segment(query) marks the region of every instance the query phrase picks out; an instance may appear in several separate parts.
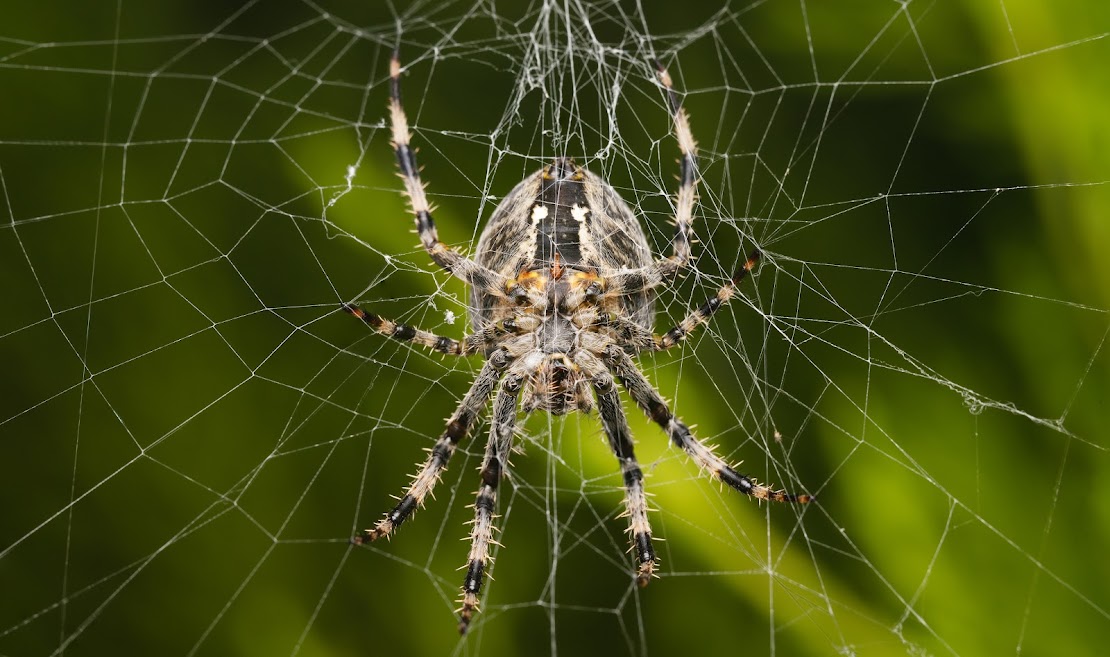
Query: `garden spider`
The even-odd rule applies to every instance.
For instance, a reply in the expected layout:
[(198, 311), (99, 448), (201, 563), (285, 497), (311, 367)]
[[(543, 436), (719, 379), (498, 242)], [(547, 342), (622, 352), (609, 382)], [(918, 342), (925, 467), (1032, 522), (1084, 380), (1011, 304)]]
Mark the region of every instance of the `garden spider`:
[(392, 142), (422, 245), (436, 263), (470, 286), (472, 334), (459, 341), (388, 320), (347, 303), (342, 308), (384, 335), (456, 356), (484, 354), (487, 360), (397, 505), (372, 527), (351, 540), (357, 545), (392, 535), (431, 492), (456, 448), (496, 389), (489, 437), (482, 463), (459, 615), (459, 632), (465, 633), (476, 611), (495, 529), (492, 525), (498, 487), (509, 456), (520, 397), (526, 412), (541, 409), (556, 415), (597, 408), (611, 448), (620, 463), (625, 489), (625, 513), (637, 566), (634, 578), (641, 587), (652, 579), (656, 563), (641, 470), (634, 455), (633, 442), (614, 380), (619, 380), (636, 404), (703, 469), (733, 489), (760, 499), (805, 503), (812, 497), (773, 490), (740, 473), (691, 434), (632, 361), (632, 354), (670, 349), (727, 302), (761, 256), (755, 250), (726, 285), (662, 337), (653, 335), (655, 289), (689, 264), (696, 181), (696, 143), (667, 71), (657, 63), (658, 77), (665, 89), (682, 158), (671, 256), (654, 260), (638, 221), (616, 191), (602, 179), (562, 156), (518, 184), (496, 209), (480, 237), (473, 260), (440, 242), (421, 180), (400, 95), (401, 64), (396, 50), (390, 62)]

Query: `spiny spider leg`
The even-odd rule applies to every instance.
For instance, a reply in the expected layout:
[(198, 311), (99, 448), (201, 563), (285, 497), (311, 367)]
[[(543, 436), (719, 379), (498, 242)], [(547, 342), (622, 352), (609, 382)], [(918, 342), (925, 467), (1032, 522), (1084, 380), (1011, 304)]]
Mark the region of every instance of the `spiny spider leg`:
[(760, 250), (753, 250), (744, 263), (732, 276), (730, 282), (720, 288), (715, 295), (709, 298), (699, 307), (692, 312), (677, 325), (661, 336), (653, 335), (650, 331), (627, 319), (619, 316), (600, 317), (597, 322), (597, 326), (604, 326), (616, 331), (620, 343), (631, 346), (635, 352), (647, 350), (661, 351), (669, 349), (678, 344), (700, 324), (707, 323), (713, 315), (734, 296), (736, 287), (744, 280), (757, 263), (761, 256)]
[(469, 356), (482, 352), (486, 346), (498, 338), (514, 331), (510, 324), (503, 322), (492, 324), (481, 331), (467, 336), (461, 341), (431, 333), (414, 326), (396, 322), (367, 311), (353, 304), (346, 303), (341, 305), (344, 311), (361, 320), (377, 332), (402, 342), (412, 342), (444, 354), (463, 356)]
[(518, 397), (525, 377), (515, 366), (504, 378), (495, 398), (490, 432), (480, 472), (481, 483), (474, 503), (475, 514), (470, 535), (471, 548), (466, 567), (466, 575), (463, 583), (458, 628), (460, 634), (465, 634), (479, 605), (479, 596), (490, 559), (490, 545), (495, 543), (493, 521), (498, 488), (502, 474), (508, 463), (516, 417)]
[(675, 199), (675, 232), (672, 241), (672, 255), (658, 260), (647, 267), (619, 272), (610, 277), (611, 289), (623, 295), (656, 287), (664, 283), (689, 264), (691, 257), (691, 227), (697, 195), (697, 145), (690, 127), (688, 114), (682, 106), (669, 73), (657, 59), (655, 63), (658, 76), (666, 91), (668, 104), (674, 125), (674, 132), (682, 156), (679, 187)]
[(410, 147), (411, 135), (401, 100), (400, 78), (401, 70), (398, 51), (394, 50), (390, 66), (391, 83), (390, 108), (393, 143), (400, 173), (404, 181), (406, 192), (411, 204), (418, 233), (424, 248), (435, 262), (453, 275), (471, 285), (487, 290), (499, 292), (504, 289), (504, 276), (482, 266), (439, 241), (436, 227), (420, 174), (414, 150)]
[(377, 332), (402, 342), (412, 342), (444, 354), (459, 355), (470, 355), (479, 352), (479, 345), (471, 338), (460, 341), (444, 336), (439, 336), (410, 325), (395, 322), (364, 310), (353, 304), (342, 304), (342, 310), (361, 320)]
[(361, 544), (389, 536), (419, 507), (423, 506), (426, 496), (430, 495), (462, 438), (466, 435), (480, 412), (487, 402), (502, 373), (513, 360), (508, 349), (502, 348), (492, 353), (475, 379), (471, 387), (450, 418), (443, 433), (431, 449), (428, 457), (405, 491), (398, 504), (371, 528), (352, 538), (354, 544)]
[(675, 230), (673, 241), (673, 256), (657, 263), (661, 275), (666, 277), (689, 263), (691, 253), (690, 244), (690, 233), (696, 194), (697, 144), (693, 137), (686, 111), (681, 105), (669, 74), (659, 61), (655, 63), (660, 80), (666, 89), (669, 105), (674, 123), (674, 130), (682, 156), (680, 184), (676, 197)]
[(754, 250), (749, 255), (744, 264), (732, 275), (730, 282), (720, 288), (714, 296), (708, 298), (704, 303), (685, 318), (680, 323), (660, 337), (655, 338), (655, 349), (660, 351), (668, 349), (676, 345), (699, 325), (708, 322), (712, 315), (731, 299), (735, 292), (735, 288), (745, 279), (761, 257), (760, 250)]
[(674, 444), (691, 456), (698, 465), (723, 483), (742, 493), (761, 499), (783, 502), (809, 503), (814, 497), (806, 494), (792, 494), (767, 487), (740, 473), (715, 454), (712, 448), (694, 437), (687, 426), (673, 415), (663, 399), (637, 368), (629, 356), (618, 345), (609, 345), (602, 355), (610, 370), (622, 383), (633, 399), (648, 416), (665, 430)]
[(576, 361), (591, 378), (595, 393), (599, 414), (609, 440), (611, 449), (620, 462), (625, 488), (625, 512), (621, 515), (628, 517), (628, 528), (638, 565), (636, 580), (640, 587), (646, 586), (653, 576), (657, 561), (652, 542), (651, 526), (647, 516), (648, 508), (643, 481), (643, 473), (635, 457), (631, 433), (613, 377), (597, 358), (587, 352), (579, 352)]

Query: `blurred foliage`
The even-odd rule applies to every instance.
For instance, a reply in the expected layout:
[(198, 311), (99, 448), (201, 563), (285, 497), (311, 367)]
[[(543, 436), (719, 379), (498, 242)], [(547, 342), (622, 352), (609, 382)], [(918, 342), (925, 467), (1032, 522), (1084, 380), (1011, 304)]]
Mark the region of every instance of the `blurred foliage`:
[[(471, 246), (499, 197), (555, 153), (569, 152), (607, 176), (641, 214), (656, 251), (666, 252), (676, 149), (647, 55), (659, 52), (682, 90), (703, 155), (698, 271), (661, 296), (659, 324), (666, 327), (717, 286), (754, 240), (768, 255), (740, 302), (678, 352), (640, 360), (685, 420), (754, 475), (820, 496), (809, 509), (757, 506), (705, 481), (627, 404), (653, 498), (663, 577), (642, 592), (633, 586), (620, 513), (621, 481), (594, 417), (530, 417), (502, 499), (503, 549), (475, 632), (460, 640), (452, 618), (481, 438), (455, 457), (434, 501), (391, 543), (354, 550), (346, 539), (376, 519), (466, 389), (478, 362), (452, 362), (379, 338), (337, 310), (347, 300), (454, 337), (464, 330), (466, 290), (430, 266), (410, 231), (385, 127), (386, 67), (397, 34), (393, 11), (376, 3), (264, 1), (233, 10), (221, 3), (15, 3), (0, 26), (0, 366), (5, 374), (0, 405), (0, 654), (666, 654), (674, 652), (809, 655), (1098, 655), (1110, 628), (1110, 464), (1107, 435), (1110, 211), (1110, 10), (1104, 2), (842, 3), (739, 3), (703, 8), (675, 2), (535, 4), (416, 3), (401, 10), (406, 100), (443, 240)], [(522, 55), (541, 36), (538, 60)]]

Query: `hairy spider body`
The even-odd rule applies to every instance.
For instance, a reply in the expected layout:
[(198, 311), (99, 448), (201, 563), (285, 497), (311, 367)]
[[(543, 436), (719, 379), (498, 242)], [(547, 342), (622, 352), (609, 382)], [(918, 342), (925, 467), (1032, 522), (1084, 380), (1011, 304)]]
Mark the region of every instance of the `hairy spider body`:
[[(475, 260), (506, 279), (535, 287), (538, 292), (561, 293), (560, 300), (573, 302), (588, 294), (596, 305), (600, 291), (597, 273), (647, 269), (654, 263), (643, 229), (628, 206), (604, 180), (566, 158), (557, 158), (553, 163), (528, 177), (514, 188), (494, 212), (479, 240)], [(615, 311), (650, 331), (654, 320), (654, 289), (646, 288), (623, 296), (606, 298)], [(475, 329), (501, 319), (506, 310), (502, 294), (475, 287), (472, 291), (472, 323)], [(553, 281), (566, 281), (578, 294), (568, 296), (563, 288), (547, 284)], [(505, 290), (517, 299), (523, 290)]]
[(624, 295), (605, 294), (606, 282), (598, 273), (650, 268), (652, 260), (646, 237), (628, 206), (602, 179), (564, 157), (523, 180), (500, 204), (480, 236), (475, 261), (500, 276), (505, 282), (501, 289), (491, 290), (474, 287), (471, 293), (471, 322), (475, 330), (499, 323), (531, 335), (531, 356), (526, 368), (532, 373), (524, 382), (524, 411), (542, 410), (559, 415), (577, 410), (588, 411), (593, 407), (589, 376), (575, 361), (580, 349), (595, 346), (598, 318), (616, 316), (629, 318), (646, 332), (650, 332), (654, 309), (654, 290), (645, 289)]
[(490, 432), (481, 466), (459, 615), (459, 631), (465, 633), (477, 609), (495, 532), (493, 521), (499, 483), (508, 463), (518, 409), (559, 415), (595, 407), (623, 476), (630, 542), (637, 564), (635, 579), (643, 587), (653, 578), (656, 565), (642, 472), (634, 455), (633, 442), (615, 382), (620, 382), (633, 400), (697, 465), (726, 485), (755, 498), (806, 503), (812, 498), (773, 490), (738, 472), (697, 438), (673, 413), (631, 359), (640, 351), (669, 350), (726, 304), (761, 255), (755, 250), (724, 286), (663, 336), (653, 335), (655, 289), (690, 262), (690, 228), (695, 198), (696, 144), (667, 72), (657, 64), (659, 80), (665, 89), (682, 157), (671, 256), (654, 260), (640, 224), (616, 191), (601, 178), (562, 156), (523, 180), (500, 203), (480, 236), (475, 259), (469, 259), (440, 242), (420, 177), (400, 96), (400, 64), (396, 52), (392, 61), (390, 107), (394, 148), (422, 244), (434, 262), (470, 285), (472, 334), (460, 341), (390, 321), (347, 303), (342, 307), (380, 333), (452, 355), (484, 354), (487, 360), (397, 505), (372, 527), (352, 539), (356, 545), (391, 535), (425, 500), (490, 397), (494, 396)]

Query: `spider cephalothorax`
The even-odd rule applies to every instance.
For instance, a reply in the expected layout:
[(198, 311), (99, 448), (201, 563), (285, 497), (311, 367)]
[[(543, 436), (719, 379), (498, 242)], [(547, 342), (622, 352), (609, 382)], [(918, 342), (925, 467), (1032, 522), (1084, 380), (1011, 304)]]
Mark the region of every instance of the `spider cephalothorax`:
[(391, 65), (391, 119), (395, 152), (422, 244), (434, 261), (470, 286), (472, 334), (460, 341), (391, 321), (346, 303), (343, 308), (383, 334), (452, 355), (484, 354), (487, 360), (398, 504), (371, 528), (352, 539), (357, 544), (391, 535), (426, 499), (458, 445), (496, 390), (470, 539), (471, 546), (459, 615), (459, 632), (466, 632), (476, 609), (493, 539), (497, 490), (510, 453), (518, 408), (560, 414), (597, 409), (611, 448), (620, 463), (625, 487), (625, 513), (637, 566), (635, 580), (643, 587), (653, 578), (656, 561), (641, 470), (634, 454), (632, 438), (614, 381), (620, 381), (635, 403), (700, 467), (737, 491), (765, 500), (809, 502), (809, 495), (792, 495), (758, 484), (721, 459), (677, 418), (631, 359), (637, 352), (670, 349), (725, 304), (760, 256), (755, 250), (726, 285), (661, 337), (653, 334), (655, 290), (690, 262), (690, 223), (695, 200), (696, 149), (687, 118), (664, 68), (656, 66), (671, 110), (682, 159), (671, 256), (654, 260), (638, 220), (614, 189), (601, 178), (562, 156), (523, 180), (501, 202), (481, 234), (474, 260), (440, 243), (419, 174), (400, 97), (400, 62), (395, 52)]

